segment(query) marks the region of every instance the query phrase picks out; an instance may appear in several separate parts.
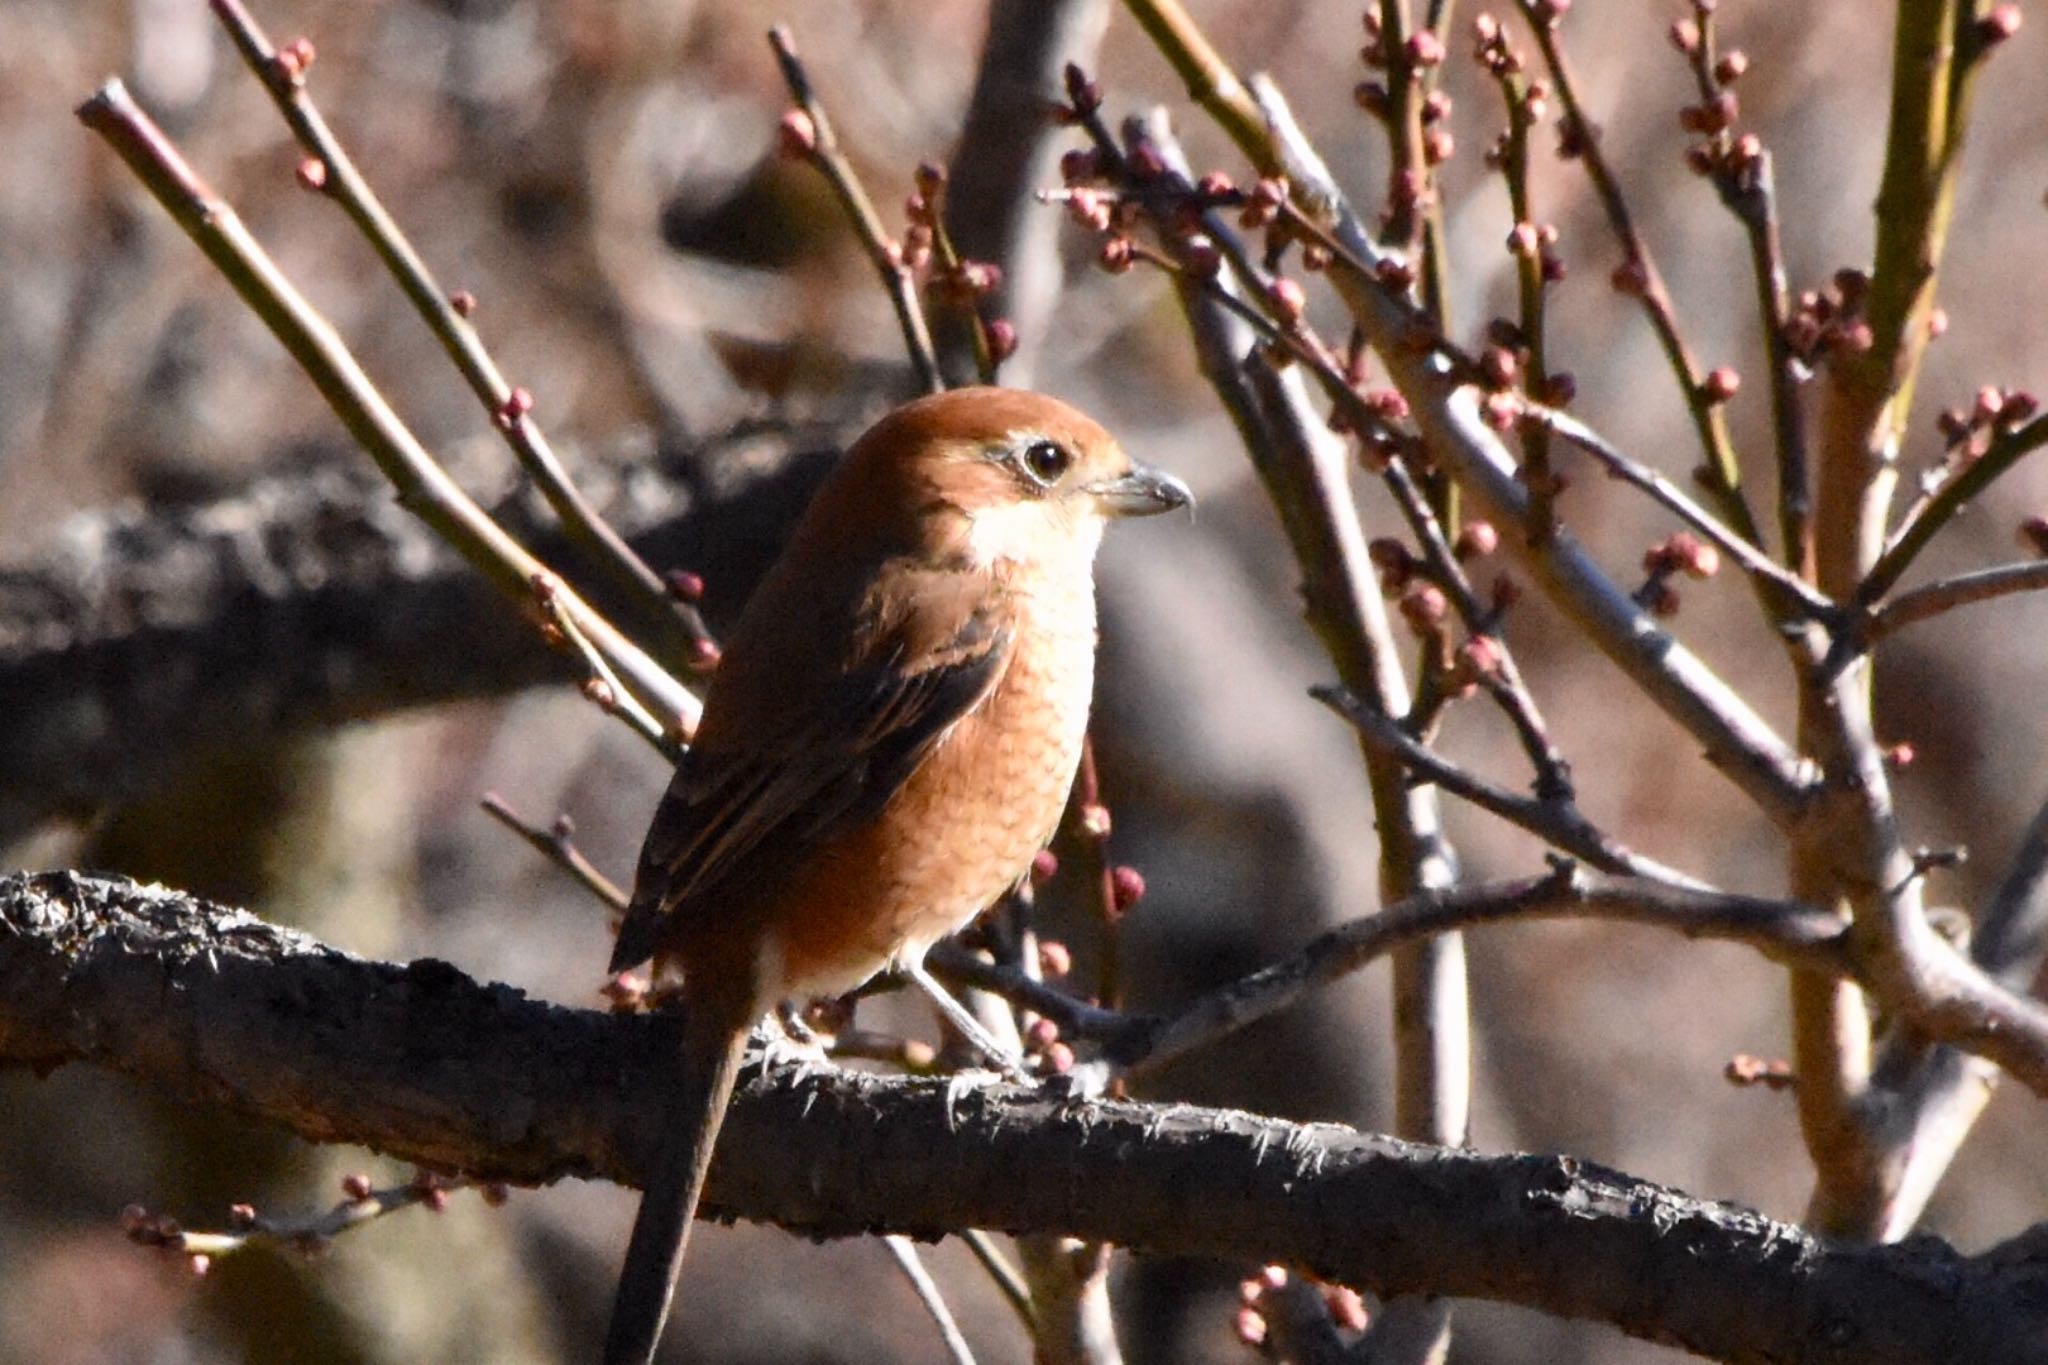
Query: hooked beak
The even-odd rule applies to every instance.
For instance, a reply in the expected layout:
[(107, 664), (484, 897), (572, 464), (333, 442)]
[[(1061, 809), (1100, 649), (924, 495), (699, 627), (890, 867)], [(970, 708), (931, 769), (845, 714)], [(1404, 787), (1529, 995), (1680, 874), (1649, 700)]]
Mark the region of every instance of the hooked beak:
[(1120, 476), (1089, 485), (1087, 491), (1094, 495), (1105, 513), (1111, 516), (1147, 516), (1194, 506), (1193, 495), (1185, 483), (1159, 469), (1134, 463), (1128, 472)]

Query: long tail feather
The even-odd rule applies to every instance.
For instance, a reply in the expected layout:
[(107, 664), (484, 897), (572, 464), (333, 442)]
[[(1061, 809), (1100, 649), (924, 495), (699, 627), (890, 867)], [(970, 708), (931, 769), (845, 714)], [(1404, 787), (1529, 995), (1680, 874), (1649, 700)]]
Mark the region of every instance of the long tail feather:
[(682, 1070), (663, 1121), (659, 1154), (649, 1175), (619, 1282), (603, 1355), (604, 1365), (645, 1365), (652, 1360), (665, 1323), (683, 1255), (716, 1142), (735, 1083), (754, 1016), (693, 1005), (684, 1027)]

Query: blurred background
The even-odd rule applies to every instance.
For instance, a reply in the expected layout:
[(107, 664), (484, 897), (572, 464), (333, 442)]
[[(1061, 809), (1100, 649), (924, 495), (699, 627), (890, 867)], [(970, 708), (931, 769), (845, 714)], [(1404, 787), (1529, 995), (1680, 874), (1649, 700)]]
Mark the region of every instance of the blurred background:
[[(0, 757), (0, 868), (81, 865), (159, 879), (253, 908), (365, 956), (436, 956), (550, 999), (595, 1005), (608, 941), (594, 905), (477, 809), (489, 790), (540, 822), (566, 811), (597, 864), (623, 878), (666, 774), (655, 756), (581, 700), (505, 606), (465, 588), (447, 630), (404, 642), (405, 666), (365, 663), (400, 598), (370, 595), (322, 668), (132, 728), (55, 704), (98, 657), (64, 636), (62, 603), (89, 600), (123, 695), (148, 699), (190, 684), (165, 662), (193, 622), (154, 612), (148, 585), (107, 606), (105, 564), (127, 553), (189, 581), (222, 579), (251, 536), (349, 541), (356, 507), (412, 581), (433, 558), (277, 345), (70, 110), (119, 73), (362, 356), (398, 408), (485, 500), (518, 511), (525, 497), (480, 412), (341, 215), (293, 182), (300, 154), (199, 0), (0, 0), (0, 693), (14, 698)], [(895, 0), (261, 0), (271, 36), (314, 40), (314, 96), (445, 284), (477, 294), (481, 332), (594, 494), (671, 566), (703, 572), (713, 620), (728, 620), (835, 443), (911, 388), (888, 307), (820, 181), (773, 151), (784, 95), (762, 35), (785, 20), (892, 227), (918, 160), (953, 157), (989, 19), (985, 6)], [(1034, 217), (1021, 231), (1043, 251), (1013, 378), (1071, 399), (1197, 488), (1200, 520), (1126, 530), (1107, 548), (1099, 739), (1119, 858), (1143, 869), (1152, 890), (1126, 927), (1131, 1002), (1164, 1008), (1375, 905), (1370, 809), (1354, 744), (1303, 689), (1331, 674), (1299, 618), (1296, 569), (1157, 278), (1103, 275), (1073, 228)], [(130, 1200), (212, 1227), (237, 1200), (280, 1211), (332, 1203), (343, 1171), (406, 1174), (363, 1152), (318, 1149), (80, 1070), (0, 1077), (0, 1361), (543, 1361), (591, 1355), (634, 1204), (625, 1190), (579, 1184), (382, 1220), (311, 1263), (254, 1250), (201, 1279), (122, 1240), (114, 1215)], [(1723, 1082), (1731, 1053), (1783, 1054), (1784, 978), (1745, 950), (1604, 925), (1489, 928), (1473, 940), (1477, 1148), (1563, 1151), (1796, 1219), (1810, 1182), (1788, 1095)], [(2014, 598), (1908, 632), (1881, 660), (1883, 735), (1918, 752), (1900, 787), (1912, 843), (1970, 847), (1935, 899), (1967, 907), (1984, 895), (2048, 787), (2039, 698), (2048, 604)], [(1564, 30), (1587, 99), (1704, 362), (1743, 370), (1733, 429), (1766, 488), (1767, 402), (1743, 241), (1707, 186), (1684, 171), (1676, 112), (1692, 89), (1664, 34), (1680, 5), (1579, 0)], [(1774, 149), (1794, 289), (1867, 259), (1889, 71), (1889, 25), (1864, 6), (1736, 3), (1723, 4), (1723, 41), (1751, 53), (1742, 117)], [(1985, 76), (1942, 289), (1951, 327), (1929, 357), (1907, 476), (1939, 455), (1933, 416), (1980, 386), (2048, 383), (2041, 34), (2025, 30)], [(1533, 599), (1516, 609), (1509, 632), (1594, 813), (1639, 849), (1736, 890), (1783, 889), (1776, 835), (1620, 677)], [(881, 1248), (742, 1225), (699, 1237), (670, 1340), (677, 1361), (937, 1360), (938, 1341)], [(1572, 274), (1554, 296), (1551, 362), (1576, 372), (1581, 415), (1672, 475), (1698, 461), (1676, 390), (1638, 313), (1606, 285), (1618, 257), (1576, 170), (1544, 149), (1536, 192)], [(1384, 967), (1159, 1078), (1151, 1093), (1382, 1128), (1389, 1120)], [(1272, 71), (1362, 206), (1380, 203), (1384, 144), (1356, 107), (1358, 3), (1189, 4), (1239, 69)], [(1479, 161), (1502, 116), (1460, 27), (1446, 79), (1461, 151), (1444, 171), (1457, 334), (1470, 341), (1512, 297), (1505, 194)], [(2008, 1086), (1953, 1169), (1926, 1226), (1972, 1250), (2048, 1216), (2040, 1102)], [(1114, 1277), (1125, 1347), (1132, 1362), (1245, 1360), (1229, 1326), (1242, 1267), (1120, 1260)], [(1074, 3), (1070, 28), (1118, 114), (1169, 105), (1198, 167), (1244, 172), (1122, 10)], [(1676, 628), (1782, 729), (1792, 714), (1780, 657), (1738, 582), (1690, 586)], [(1677, 1357), (1609, 1331), (1488, 1305), (1459, 1306), (1455, 1362), (1653, 1362)], [(2041, 471), (2023, 466), (1944, 537), (1921, 574), (2011, 559), (2013, 527), (2048, 495)], [(1587, 476), (1563, 510), (1624, 583), (1668, 524)], [(1026, 1360), (1030, 1346), (963, 1250), (948, 1242), (928, 1254), (983, 1361)], [(1537, 867), (1530, 842), (1453, 805), (1449, 828), (1473, 877)], [(1526, 780), (1506, 733), (1472, 707), (1449, 723), (1449, 751), (1514, 786)], [(233, 638), (212, 657), (272, 667), (263, 638)]]

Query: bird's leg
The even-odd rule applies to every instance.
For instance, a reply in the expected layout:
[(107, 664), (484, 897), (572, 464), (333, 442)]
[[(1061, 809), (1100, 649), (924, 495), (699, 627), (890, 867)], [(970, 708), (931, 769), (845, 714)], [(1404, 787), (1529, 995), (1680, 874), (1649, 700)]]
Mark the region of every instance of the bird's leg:
[(823, 1056), (823, 1044), (818, 1035), (804, 1019), (804, 1008), (793, 1000), (786, 1000), (779, 1003), (771, 1016), (780, 1029), (783, 1041), (796, 1048), (812, 1050)]
[(973, 1014), (932, 977), (920, 960), (906, 958), (897, 965), (931, 1000), (945, 1018), (954, 1025), (970, 1044), (1009, 1079), (1021, 1085), (1034, 1081), (1019, 1055), (992, 1036)]
[(768, 1070), (794, 1066), (799, 1081), (827, 1068), (829, 1060), (821, 1043), (800, 1020), (794, 1007), (784, 1001), (765, 1017), (753, 1032), (752, 1041), (758, 1049), (762, 1068)]

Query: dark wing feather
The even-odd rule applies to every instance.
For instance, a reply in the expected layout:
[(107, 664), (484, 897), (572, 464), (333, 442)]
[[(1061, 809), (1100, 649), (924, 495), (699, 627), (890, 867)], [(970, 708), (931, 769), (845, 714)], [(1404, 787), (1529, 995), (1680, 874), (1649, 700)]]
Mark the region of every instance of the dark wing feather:
[(879, 813), (950, 726), (975, 708), (994, 686), (1008, 660), (1009, 631), (980, 610), (951, 614), (950, 630), (933, 640), (930, 619), (885, 623), (870, 636), (872, 643), (777, 734), (746, 735), (742, 747), (688, 752), (661, 804), (643, 850), (633, 900), (619, 934), (610, 970), (623, 971), (651, 957), (667, 930), (669, 915), (691, 913), (783, 876), (810, 850)]

